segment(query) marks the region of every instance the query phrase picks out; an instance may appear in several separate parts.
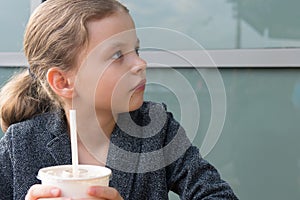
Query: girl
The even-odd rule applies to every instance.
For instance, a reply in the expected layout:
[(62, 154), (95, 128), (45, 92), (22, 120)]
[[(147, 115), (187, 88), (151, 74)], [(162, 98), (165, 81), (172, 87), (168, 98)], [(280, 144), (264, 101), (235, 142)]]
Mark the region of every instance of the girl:
[[(43, 167), (66, 164), (71, 164), (68, 111), (74, 107), (78, 112), (78, 150), (80, 164), (106, 165), (114, 171), (108, 187), (92, 186), (87, 192), (91, 197), (102, 199), (168, 199), (168, 191), (174, 191), (183, 199), (237, 199), (228, 184), (222, 180), (214, 167), (200, 157), (198, 149), (190, 144), (183, 130), (163, 105), (150, 102), (144, 102), (143, 97), (146, 81), (145, 75), (146, 63), (138, 56), (139, 41), (134, 30), (134, 24), (126, 7), (114, 0), (48, 0), (39, 6), (30, 19), (26, 29), (24, 40), (24, 50), (30, 66), (28, 70), (14, 77), (2, 88), (0, 96), (0, 107), (1, 127), (6, 133), (0, 141), (0, 189), (1, 199), (62, 199), (60, 189), (53, 186), (42, 186), (36, 177), (38, 170)], [(153, 121), (162, 121), (158, 130)]]

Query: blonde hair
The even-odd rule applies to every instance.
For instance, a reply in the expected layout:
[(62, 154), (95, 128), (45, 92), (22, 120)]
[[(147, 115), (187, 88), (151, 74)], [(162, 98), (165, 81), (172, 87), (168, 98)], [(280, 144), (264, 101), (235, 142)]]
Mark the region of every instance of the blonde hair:
[(62, 102), (54, 93), (48, 84), (46, 75), (49, 68), (54, 67), (58, 67), (66, 71), (76, 64), (76, 57), (88, 44), (88, 33), (86, 25), (89, 20), (96, 19), (101, 19), (120, 11), (129, 12), (128, 9), (116, 0), (47, 0), (38, 7), (31, 16), (26, 28), (24, 38), (24, 52), (29, 64), (29, 70), (26, 70), (15, 76), (0, 90), (0, 117), (2, 130), (6, 131), (9, 125), (31, 118), (36, 115), (53, 110), (62, 109)]

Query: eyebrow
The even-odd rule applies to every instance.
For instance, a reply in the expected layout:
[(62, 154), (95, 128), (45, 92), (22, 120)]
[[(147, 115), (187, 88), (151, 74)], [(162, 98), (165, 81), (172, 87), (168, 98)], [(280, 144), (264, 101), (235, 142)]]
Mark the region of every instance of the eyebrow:
[[(111, 47), (114, 48), (125, 46), (127, 45), (127, 43), (120, 41), (116, 41), (115, 43), (115, 41), (111, 43)], [(140, 41), (138, 37), (136, 41), (137, 46), (139, 46), (140, 45)]]

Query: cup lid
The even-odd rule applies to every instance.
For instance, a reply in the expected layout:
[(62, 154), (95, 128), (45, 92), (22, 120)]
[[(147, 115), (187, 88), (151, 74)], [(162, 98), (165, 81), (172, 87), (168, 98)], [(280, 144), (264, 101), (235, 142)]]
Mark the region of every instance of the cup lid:
[(37, 178), (42, 181), (45, 180), (59, 180), (64, 181), (85, 180), (89, 180), (94, 179), (105, 178), (111, 176), (112, 171), (109, 168), (101, 166), (91, 165), (78, 165), (79, 175), (80, 176), (74, 177), (73, 178), (72, 171), (72, 165), (60, 165), (56, 166), (47, 167), (40, 169), (38, 173)]

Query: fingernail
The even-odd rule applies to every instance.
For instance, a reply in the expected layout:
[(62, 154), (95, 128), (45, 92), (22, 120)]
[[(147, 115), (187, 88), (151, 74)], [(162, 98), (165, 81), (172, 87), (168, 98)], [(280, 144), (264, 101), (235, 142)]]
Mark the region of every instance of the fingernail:
[(52, 188), (51, 193), (53, 196), (58, 196), (60, 192), (60, 190), (58, 189), (53, 189)]
[(93, 187), (90, 187), (88, 190), (88, 194), (93, 195), (94, 195), (96, 191), (95, 190)]

